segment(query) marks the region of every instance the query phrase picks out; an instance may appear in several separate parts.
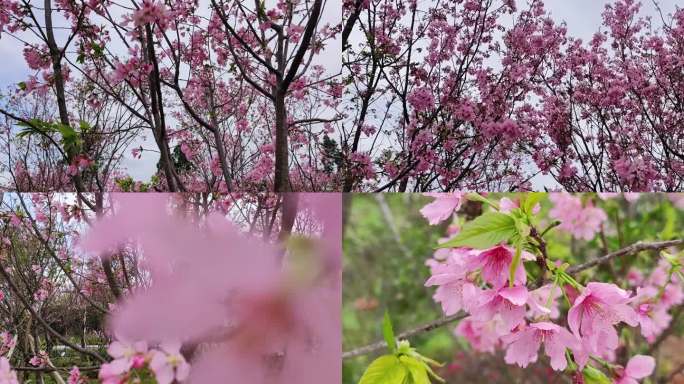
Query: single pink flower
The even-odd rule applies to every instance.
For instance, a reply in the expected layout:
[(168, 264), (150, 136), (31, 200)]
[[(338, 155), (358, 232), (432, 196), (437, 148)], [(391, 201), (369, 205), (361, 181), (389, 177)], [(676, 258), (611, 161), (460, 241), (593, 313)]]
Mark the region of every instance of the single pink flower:
[(113, 341), (109, 346), (107, 350), (109, 355), (115, 359), (110, 362), (102, 365), (99, 373), (99, 377), (104, 380), (108, 380), (113, 383), (122, 375), (126, 373), (131, 369), (140, 367), (140, 357), (144, 360), (148, 350), (147, 343), (143, 341), (131, 343), (124, 341)]
[(641, 333), (649, 342), (653, 342), (658, 335), (667, 328), (671, 320), (671, 315), (669, 315), (667, 307), (663, 306), (657, 296), (659, 291), (656, 287), (648, 286), (646, 287), (638, 287), (636, 295), (629, 301), (633, 305), (637, 315), (637, 319), (641, 328)]
[(423, 195), (436, 198), (433, 202), (423, 207), (420, 211), (423, 216), (427, 219), (430, 225), (435, 225), (451, 217), (452, 214), (459, 209), (464, 199), (465, 193), (455, 192), (457, 193), (427, 193)]
[(428, 264), (430, 265), (432, 276), (426, 281), (425, 286), (433, 286), (437, 285), (438, 287), (433, 297), (435, 301), (440, 303), (444, 312), (447, 316), (455, 314), (461, 310), (469, 311), (476, 304), (475, 298), (479, 297), (477, 293), (480, 289), (467, 278), (468, 271), (465, 267), (464, 260), (472, 251), (464, 248), (458, 248), (456, 249), (451, 249), (447, 259), (443, 262), (439, 262), (434, 259), (429, 259), (434, 262)]
[(540, 322), (531, 324), (522, 330), (513, 333), (504, 337), (504, 342), (508, 344), (505, 357), (505, 361), (509, 364), (517, 364), (524, 368), (529, 364), (536, 362), (539, 348), (543, 342), (546, 355), (550, 358), (551, 367), (557, 371), (563, 371), (567, 366), (567, 361), (565, 355), (566, 347), (574, 350), (578, 350), (580, 345), (578, 339), (571, 334), (568, 330), (553, 323), (549, 322)]
[(614, 382), (616, 384), (638, 384), (638, 379), (642, 379), (651, 375), (655, 368), (655, 360), (652, 356), (636, 355), (629, 360), (625, 369), (618, 373), (618, 376)]
[[(575, 335), (581, 338), (585, 353), (602, 355), (606, 352), (616, 349), (618, 345), (618, 335), (613, 325), (624, 322), (631, 326), (637, 326), (637, 313), (628, 305), (629, 299), (629, 293), (612, 284), (591, 282), (575, 300), (568, 314), (568, 324)], [(582, 367), (586, 361), (587, 356), (582, 356), (577, 362)]]
[(78, 384), (82, 383), (80, 371), (78, 367), (74, 366), (71, 370), (68, 377), (67, 384)]
[(182, 382), (188, 378), (190, 371), (190, 366), (180, 352), (181, 343), (164, 343), (160, 346), (160, 350), (153, 350), (149, 368), (154, 372), (158, 384), (170, 384), (175, 381)]
[(548, 316), (552, 319), (557, 319), (560, 315), (557, 300), (562, 294), (561, 288), (552, 284), (547, 284), (529, 293), (528, 303), (529, 307), (528, 315), (533, 318), (538, 317)]
[[(514, 257), (515, 251), (511, 248), (505, 245), (501, 245), (476, 253), (467, 260), (467, 266), (469, 270), (474, 270), (480, 268), (483, 279), (495, 288), (501, 287), (507, 284), (509, 279), (509, 271)], [(514, 285), (524, 285), (526, 282), (526, 273), (522, 262), (520, 262), (516, 271)], [(522, 260), (534, 260), (534, 256), (528, 252), (523, 251), (522, 256)]]
[(484, 321), (500, 317), (499, 329), (500, 333), (504, 333), (515, 328), (524, 322), (525, 314), (525, 305), (528, 299), (528, 292), (526, 286), (518, 286), (512, 287), (504, 286), (506, 287), (495, 289), (490, 289), (478, 292), (479, 296), (475, 301), (480, 304), (471, 310), (471, 314), (475, 320)]

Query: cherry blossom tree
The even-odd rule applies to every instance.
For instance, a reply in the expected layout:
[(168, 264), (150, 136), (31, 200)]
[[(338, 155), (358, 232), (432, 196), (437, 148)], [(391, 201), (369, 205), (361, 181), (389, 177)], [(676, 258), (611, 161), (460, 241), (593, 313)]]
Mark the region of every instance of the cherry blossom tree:
[[(587, 42), (569, 35), (561, 16), (547, 13), (543, 1), (465, 0), (438, 1), (350, 0), (343, 2), (344, 128), (342, 145), (346, 175), (343, 190), (405, 191), (484, 190), (495, 191), (524, 189), (561, 188), (570, 191), (678, 191), (683, 187), (682, 148), (681, 67), (684, 11), (678, 7), (672, 15), (660, 14), (660, 21), (640, 16), (640, 4), (632, 0), (606, 1), (601, 29)], [(540, 185), (532, 179), (543, 174), (555, 184)]]
[[(3, 3), (0, 21), (1, 38), (23, 42), (25, 63), (34, 74), (9, 91), (9, 101), (0, 110), (6, 119), (3, 125), (9, 138), (23, 140), (15, 145), (27, 145), (28, 141), (45, 140), (53, 156), (50, 163), (61, 163), (74, 191), (92, 191), (85, 179), (88, 172), (116, 173), (100, 181), (106, 190), (131, 189), (121, 169), (112, 169), (123, 156), (147, 156), (150, 151), (158, 153), (157, 174), (144, 188), (173, 191), (293, 190), (332, 189), (321, 154), (335, 149), (336, 103), (341, 89), (336, 68), (325, 68), (329, 56), (338, 57), (335, 42), (340, 27), (336, 20), (329, 20), (333, 6), (322, 0), (282, 1), (256, 1), (250, 5), (240, 1), (133, 2), (129, 6), (111, 2), (49, 1), (40, 4), (15, 0)], [(49, 115), (32, 116), (25, 102), (38, 92), (45, 100)], [(26, 168), (29, 174), (49, 172), (15, 157), (8, 166)], [(149, 149), (139, 143), (150, 136), (155, 146)], [(65, 190), (63, 183), (55, 183), (50, 190)], [(97, 151), (88, 144), (94, 141), (105, 149)], [(7, 145), (2, 152), (13, 150)]]

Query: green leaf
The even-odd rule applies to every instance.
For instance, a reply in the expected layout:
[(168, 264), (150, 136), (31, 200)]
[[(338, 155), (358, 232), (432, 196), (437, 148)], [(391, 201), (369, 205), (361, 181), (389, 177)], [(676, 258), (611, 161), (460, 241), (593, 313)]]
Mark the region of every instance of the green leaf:
[(92, 43), (91, 46), (92, 49), (94, 54), (94, 57), (100, 57), (103, 55), (104, 51), (103, 46), (101, 46), (95, 43)]
[(512, 217), (506, 214), (495, 212), (487, 212), (464, 225), (460, 233), (454, 238), (446, 242), (439, 245), (438, 248), (448, 248), (465, 246), (478, 249), (485, 249), (506, 241), (517, 234), (516, 223)]
[(382, 327), (383, 336), (387, 344), (390, 353), (395, 353), (397, 348), (396, 346), (396, 342), (392, 324), (389, 314), (386, 310), (385, 312)]
[(383, 355), (373, 361), (365, 371), (358, 384), (392, 384), (403, 383), (408, 374), (407, 368), (402, 364), (397, 356), (393, 355)]
[(18, 88), (23, 91), (26, 90), (27, 87), (26, 83), (22, 81), (17, 84)]
[(46, 134), (49, 129), (49, 125), (41, 120), (37, 119), (31, 119), (26, 122), (21, 121), (17, 123), (17, 126), (24, 127), (16, 136), (20, 138), (24, 138), (31, 135), (35, 133)]
[(81, 120), (79, 122), (79, 128), (82, 133), (84, 133), (88, 132), (91, 128), (90, 124), (87, 121)]
[(415, 358), (408, 356), (400, 356), (399, 358), (401, 362), (408, 370), (413, 380), (413, 384), (430, 384), (431, 382), (429, 378), (426, 364)]

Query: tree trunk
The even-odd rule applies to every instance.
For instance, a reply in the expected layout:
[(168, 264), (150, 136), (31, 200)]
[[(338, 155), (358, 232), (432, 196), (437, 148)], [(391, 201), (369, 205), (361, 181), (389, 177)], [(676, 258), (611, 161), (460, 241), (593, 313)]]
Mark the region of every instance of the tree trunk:
[(288, 137), (287, 114), (285, 103), (285, 92), (279, 88), (275, 92), (274, 104), (275, 108), (275, 161), (274, 190), (277, 192), (290, 192), (289, 175)]

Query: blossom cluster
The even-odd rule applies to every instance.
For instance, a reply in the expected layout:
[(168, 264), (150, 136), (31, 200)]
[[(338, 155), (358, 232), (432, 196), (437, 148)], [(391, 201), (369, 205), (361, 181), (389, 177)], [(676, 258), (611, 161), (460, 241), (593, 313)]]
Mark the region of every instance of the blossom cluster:
[(176, 342), (162, 343), (156, 348), (149, 348), (146, 342), (136, 342), (114, 341), (109, 345), (107, 351), (114, 359), (110, 362), (102, 365), (99, 371), (99, 378), (102, 384), (119, 384), (123, 382), (127, 382), (136, 370), (148, 369), (152, 371), (158, 384), (170, 384), (174, 382), (183, 382), (188, 378), (190, 371), (190, 366), (186, 361), (180, 351), (181, 344)]
[[(668, 312), (675, 306), (684, 303), (684, 290), (677, 272), (681, 267), (677, 260), (664, 256), (649, 276), (645, 276), (636, 268), (631, 269), (628, 276), (629, 287), (624, 289), (613, 283), (591, 281), (583, 285), (570, 277), (539, 286), (541, 280), (530, 281), (524, 264), (539, 261), (535, 254), (522, 250), (516, 270), (509, 273), (515, 259), (516, 249), (503, 243), (486, 249), (463, 247), (440, 248), (427, 263), (432, 273), (425, 286), (437, 286), (433, 299), (441, 305), (444, 315), (454, 315), (462, 311), (468, 315), (455, 328), (455, 335), (463, 337), (478, 351), (493, 353), (498, 350), (505, 350), (505, 362), (525, 367), (538, 361), (539, 347), (543, 345), (552, 369), (559, 371), (581, 372), (593, 360), (602, 361), (610, 366), (616, 383), (632, 383), (651, 374), (656, 364), (651, 356), (634, 355), (624, 368), (614, 364), (620, 343), (617, 326), (639, 327), (642, 336), (651, 343), (669, 326), (672, 317)], [(559, 220), (558, 228), (586, 240), (592, 240), (607, 217), (602, 209), (589, 203), (583, 204), (578, 196), (550, 194), (549, 199), (554, 205), (548, 215)], [(463, 205), (467, 195), (460, 193), (430, 195), (436, 199), (421, 210), (424, 217), (433, 225), (448, 219)], [(497, 207), (501, 212), (508, 212), (517, 204), (507, 198), (502, 198)], [(565, 275), (565, 267), (556, 262), (559, 273)], [(450, 238), (459, 233), (451, 225)], [(567, 303), (566, 307), (559, 301), (563, 297)]]

